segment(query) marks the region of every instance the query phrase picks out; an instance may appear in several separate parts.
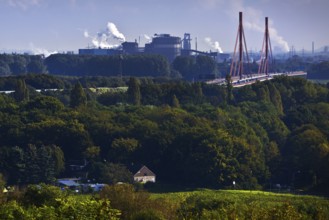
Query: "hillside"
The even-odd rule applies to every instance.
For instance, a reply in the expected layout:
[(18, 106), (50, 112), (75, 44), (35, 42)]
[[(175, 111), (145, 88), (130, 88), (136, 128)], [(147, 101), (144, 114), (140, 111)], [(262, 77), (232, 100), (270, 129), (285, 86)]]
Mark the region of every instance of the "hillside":
[[(58, 177), (76, 175), (82, 175), (87, 179), (105, 183), (115, 183), (130, 175), (126, 169), (131, 163), (147, 165), (155, 173), (160, 182), (196, 187), (230, 188), (235, 180), (237, 189), (266, 189), (278, 184), (284, 189), (328, 193), (329, 149), (328, 145), (329, 129), (329, 108), (327, 87), (311, 83), (304, 79), (283, 77), (233, 90), (228, 88), (200, 83), (172, 82), (156, 83), (152, 79), (140, 81), (133, 77), (127, 82), (128, 90), (109, 91), (100, 95), (82, 87), (80, 83), (75, 84), (73, 88), (62, 91), (35, 92), (25, 79), (17, 77), (16, 93), (0, 95), (0, 155), (1, 159), (0, 170), (8, 184), (33, 184), (42, 182), (51, 183)], [(70, 165), (84, 162), (88, 161), (81, 174), (75, 173), (70, 169)], [(112, 169), (117, 165), (123, 169)]]

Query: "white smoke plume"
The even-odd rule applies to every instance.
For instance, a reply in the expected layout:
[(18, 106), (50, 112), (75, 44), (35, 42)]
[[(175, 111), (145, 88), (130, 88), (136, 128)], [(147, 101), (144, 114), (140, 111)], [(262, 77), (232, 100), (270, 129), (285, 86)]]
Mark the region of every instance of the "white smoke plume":
[(151, 37), (146, 34), (144, 34), (144, 38), (148, 41), (146, 42), (151, 42)]
[(53, 54), (57, 54), (59, 52), (55, 51), (50, 51), (46, 49), (42, 48), (40, 48), (36, 47), (33, 43), (30, 43), (30, 50), (33, 55), (45, 55), (43, 56), (47, 57)]
[(221, 47), (220, 46), (219, 42), (217, 41), (211, 41), (213, 40), (209, 37), (207, 37), (204, 39), (206, 43), (218, 52), (221, 53), (223, 53), (223, 51)]
[[(288, 52), (289, 50), (289, 46), (287, 42), (288, 41), (285, 41), (283, 37), (279, 35), (277, 30), (275, 28), (271, 27), (269, 27), (269, 32), (271, 41), (272, 41), (280, 47), (284, 52)], [(248, 22), (244, 22), (244, 27), (246, 27), (248, 29), (256, 31), (264, 34), (265, 28), (260, 26), (260, 25), (256, 23), (252, 23), (247, 21)]]
[(284, 52), (288, 52), (290, 50), (289, 47), (288, 42), (284, 40), (282, 36), (280, 36), (275, 28), (271, 28), (270, 26), (269, 31), (271, 40), (272, 40), (278, 44), (279, 46), (280, 44), (280, 48), (284, 50)]
[(89, 38), (90, 36), (88, 31), (86, 29), (84, 32), (84, 36), (85, 38)]
[(113, 37), (120, 41), (124, 42), (125, 40), (125, 36), (121, 33), (119, 31), (114, 23), (109, 22), (107, 25), (107, 33), (112, 34)]
[(92, 37), (86, 29), (84, 32), (84, 37), (91, 39), (91, 41), (94, 47), (101, 48), (107, 48), (111, 49), (112, 48), (116, 48), (120, 46), (118, 44), (114, 44), (110, 41), (114, 40), (118, 41), (123, 42), (126, 40), (124, 35), (119, 31), (114, 23), (110, 22), (107, 23), (107, 28), (104, 30), (97, 33), (97, 35), (93, 36)]

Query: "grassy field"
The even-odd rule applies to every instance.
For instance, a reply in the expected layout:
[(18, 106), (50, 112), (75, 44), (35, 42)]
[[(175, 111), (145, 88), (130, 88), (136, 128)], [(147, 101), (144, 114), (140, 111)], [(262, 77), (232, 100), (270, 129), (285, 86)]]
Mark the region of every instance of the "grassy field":
[(92, 220), (95, 219), (111, 219), (115, 220), (124, 219), (136, 220), (141, 219), (168, 220), (213, 220), (245, 220), (309, 220), (307, 219), (325, 220), (329, 219), (329, 199), (315, 196), (299, 195), (276, 193), (261, 191), (223, 190), (197, 189), (189, 191), (158, 193), (148, 193), (144, 191), (136, 191), (133, 185), (125, 184), (120, 184), (118, 185), (106, 186), (100, 193), (81, 195), (63, 191), (53, 186), (33, 187), (26, 192), (23, 196), (6, 200), (0, 201), (0, 219), (17, 219), (28, 220), (33, 219), (37, 220), (45, 219), (49, 220), (70, 219)]
[(177, 209), (176, 211), (179, 219), (294, 219), (329, 219), (329, 200), (321, 197), (289, 194), (283, 194), (259, 191), (224, 190), (195, 190), (197, 191), (185, 192), (166, 193), (156, 194), (152, 194), (152, 199), (163, 199), (176, 205)]
[(128, 90), (128, 87), (118, 87), (114, 88), (106, 87), (100, 87), (98, 88), (88, 88), (93, 92), (99, 94), (107, 93), (108, 92), (112, 93), (125, 92)]

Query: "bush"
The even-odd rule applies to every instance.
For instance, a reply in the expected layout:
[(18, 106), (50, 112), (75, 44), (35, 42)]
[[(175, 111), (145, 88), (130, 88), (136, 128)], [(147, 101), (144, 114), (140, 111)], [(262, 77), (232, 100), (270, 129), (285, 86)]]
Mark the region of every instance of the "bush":
[(58, 207), (58, 200), (56, 199), (62, 198), (64, 197), (64, 193), (58, 187), (42, 184), (38, 185), (29, 185), (24, 194), (22, 199), (22, 203), (23, 203), (25, 207), (32, 206), (40, 207), (43, 206), (49, 206)]

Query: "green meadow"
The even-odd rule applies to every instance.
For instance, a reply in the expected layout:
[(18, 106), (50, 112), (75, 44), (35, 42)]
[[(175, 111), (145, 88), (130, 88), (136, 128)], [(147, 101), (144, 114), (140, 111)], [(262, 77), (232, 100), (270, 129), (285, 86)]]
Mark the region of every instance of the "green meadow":
[(163, 199), (172, 203), (175, 204), (176, 208), (177, 219), (289, 219), (293, 220), (300, 219), (329, 219), (329, 200), (325, 198), (314, 196), (276, 193), (261, 191), (227, 190), (195, 190), (197, 191), (168, 193), (158, 194), (152, 194), (151, 198), (155, 199)]
[(263, 191), (223, 190), (197, 189), (189, 191), (158, 193), (152, 193), (142, 190), (137, 190), (134, 185), (126, 184), (120, 184), (109, 186), (105, 186), (101, 192), (90, 194), (77, 194), (72, 191), (63, 191), (58, 187), (41, 184), (42, 185), (30, 185), (24, 190), (0, 195), (0, 219), (25, 220), (56, 220), (71, 219), (88, 220), (101, 219), (106, 220), (110, 219), (115, 220), (123, 219), (132, 220), (166, 220), (170, 219), (175, 220), (207, 220), (211, 219), (220, 220), (247, 220), (251, 219), (258, 220), (305, 220), (310, 219), (325, 220), (329, 219), (329, 201), (327, 198), (315, 196), (267, 192)]

